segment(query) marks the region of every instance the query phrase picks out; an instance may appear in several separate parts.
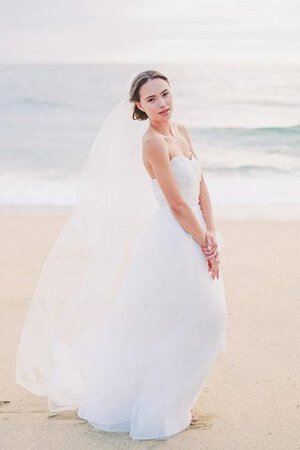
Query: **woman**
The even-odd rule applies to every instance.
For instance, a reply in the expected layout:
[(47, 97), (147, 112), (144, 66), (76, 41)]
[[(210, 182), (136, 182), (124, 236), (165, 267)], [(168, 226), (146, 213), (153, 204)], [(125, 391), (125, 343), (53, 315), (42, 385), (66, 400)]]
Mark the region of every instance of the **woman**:
[[(166, 198), (170, 208), (179, 222), (187, 232), (189, 232), (202, 248), (203, 253), (207, 256), (209, 269), (212, 273), (212, 277), (219, 276), (219, 264), (218, 253), (210, 200), (203, 173), (201, 179), (201, 197), (199, 196), (201, 208), (204, 215), (207, 229), (205, 234), (187, 203), (183, 200), (172, 171), (171, 160), (180, 157), (190, 158), (195, 157), (190, 137), (186, 128), (182, 125), (171, 123), (170, 119), (173, 107), (173, 101), (169, 84), (166, 77), (158, 77), (150, 71), (149, 80), (144, 76), (135, 84), (140, 86), (139, 91), (135, 88), (131, 95), (131, 101), (138, 98), (135, 104), (134, 118), (142, 120), (149, 118), (150, 125), (144, 137), (143, 148), (144, 163), (151, 178), (157, 180)], [(210, 251), (206, 246), (208, 241), (208, 246), (213, 247)]]
[[(170, 83), (161, 72), (150, 70), (137, 74), (131, 85), (130, 98), (133, 107), (131, 122), (149, 124), (142, 136), (134, 130), (130, 141), (131, 129), (121, 109), (103, 126), (84, 168), (78, 205), (48, 258), (23, 328), (17, 358), (17, 382), (38, 395), (47, 395), (49, 410), (76, 409), (78, 415), (99, 430), (128, 432), (133, 439), (165, 439), (191, 426), (202, 425), (201, 417), (192, 411), (217, 354), (225, 348), (226, 310), (223, 282), (219, 266), (218, 243), (224, 243), (220, 234), (215, 230), (211, 206), (200, 163), (195, 154), (186, 127), (171, 121), (173, 105)], [(146, 186), (150, 187), (155, 209), (151, 207)], [(142, 145), (143, 152), (139, 160), (138, 148)]]

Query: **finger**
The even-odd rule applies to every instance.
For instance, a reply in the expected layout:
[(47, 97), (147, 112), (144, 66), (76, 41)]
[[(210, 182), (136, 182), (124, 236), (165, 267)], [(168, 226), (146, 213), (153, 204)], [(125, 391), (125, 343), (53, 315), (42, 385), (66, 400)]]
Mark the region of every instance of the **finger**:
[(217, 243), (212, 239), (211, 244), (213, 248), (216, 248), (217, 247)]
[(207, 245), (202, 245), (200, 246), (203, 252), (207, 252), (208, 250), (208, 249)]
[(217, 247), (218, 243), (214, 236), (212, 238), (212, 242), (215, 247), (216, 245)]
[(212, 249), (212, 250), (205, 252), (208, 257), (213, 257), (213, 256), (215, 252), (216, 251)]
[(211, 236), (207, 236), (207, 244), (209, 251), (211, 249), (212, 245), (212, 243)]
[(207, 258), (211, 260), (212, 262), (215, 258), (215, 254), (213, 253), (209, 253), (211, 254), (207, 255)]
[(214, 261), (217, 255), (214, 254), (216, 253), (212, 253), (212, 254), (207, 255), (207, 258), (213, 261), (213, 259)]

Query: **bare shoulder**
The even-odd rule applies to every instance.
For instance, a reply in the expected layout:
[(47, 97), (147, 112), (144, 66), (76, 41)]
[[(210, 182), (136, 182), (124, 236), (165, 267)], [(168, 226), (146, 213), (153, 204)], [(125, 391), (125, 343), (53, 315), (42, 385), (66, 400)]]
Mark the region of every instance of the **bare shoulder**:
[(186, 130), (186, 126), (181, 122), (175, 122), (176, 126), (180, 129), (182, 129)]
[(142, 139), (143, 155), (144, 159), (150, 161), (154, 159), (163, 157), (167, 155), (167, 146), (165, 141), (163, 137), (162, 137), (150, 130), (147, 130), (144, 134)]
[(179, 131), (184, 134), (187, 135), (189, 135), (188, 129), (187, 128), (184, 124), (180, 122), (176, 122), (176, 125)]
[(145, 166), (152, 172), (151, 178), (155, 178), (161, 189), (171, 209), (175, 211), (181, 211), (182, 205), (184, 201), (171, 168), (167, 144), (164, 138), (156, 133), (147, 131), (143, 136), (143, 158)]

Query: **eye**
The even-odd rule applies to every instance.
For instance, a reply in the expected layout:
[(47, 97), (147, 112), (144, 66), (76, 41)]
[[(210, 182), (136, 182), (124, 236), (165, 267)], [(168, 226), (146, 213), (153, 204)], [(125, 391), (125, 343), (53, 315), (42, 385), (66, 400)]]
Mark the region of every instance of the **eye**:
[(154, 98), (152, 98), (148, 100), (148, 102), (152, 102), (153, 99), (154, 101)]
[(163, 94), (164, 96), (169, 94), (169, 92), (166, 92)]

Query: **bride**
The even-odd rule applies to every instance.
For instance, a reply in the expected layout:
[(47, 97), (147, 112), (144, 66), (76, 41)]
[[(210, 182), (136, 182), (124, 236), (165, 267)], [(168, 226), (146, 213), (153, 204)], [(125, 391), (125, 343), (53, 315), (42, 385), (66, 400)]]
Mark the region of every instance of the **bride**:
[(203, 418), (192, 409), (198, 399), (217, 355), (225, 349), (227, 316), (223, 281), (219, 263), (219, 251), (225, 244), (221, 234), (215, 228), (211, 203), (201, 164), (185, 126), (172, 120), (173, 100), (170, 82), (164, 74), (154, 70), (147, 70), (136, 75), (131, 84), (128, 95), (112, 110), (100, 130), (82, 169), (76, 206), (47, 258), (22, 328), (16, 361), (16, 381), (36, 395), (47, 396), (49, 411), (76, 410), (78, 416), (99, 430), (126, 432), (134, 439), (165, 439), (187, 428), (203, 425)]

